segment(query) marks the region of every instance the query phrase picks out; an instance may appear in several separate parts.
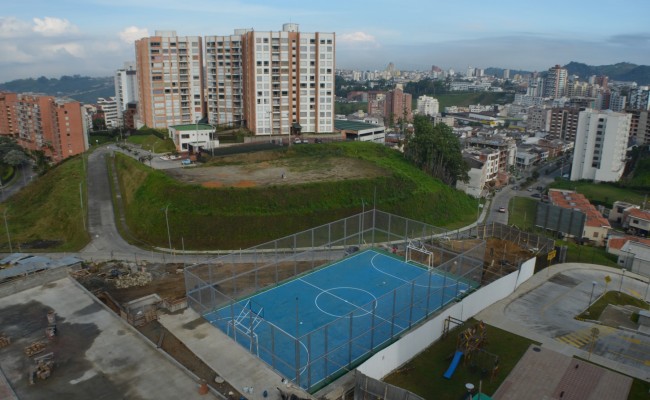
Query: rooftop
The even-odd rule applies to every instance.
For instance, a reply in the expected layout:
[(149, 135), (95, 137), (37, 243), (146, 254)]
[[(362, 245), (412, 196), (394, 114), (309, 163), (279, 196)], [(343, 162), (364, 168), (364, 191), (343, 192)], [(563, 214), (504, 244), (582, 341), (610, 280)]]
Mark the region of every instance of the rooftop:
[(346, 120), (334, 120), (335, 130), (357, 131), (361, 130), (377, 128), (381, 128), (380, 125), (371, 124), (362, 122)]
[(187, 124), (170, 126), (170, 128), (172, 128), (178, 131), (194, 131), (198, 129), (199, 130), (212, 130), (214, 129), (212, 125), (200, 123), (198, 124)]
[(586, 214), (586, 226), (611, 228), (609, 221), (588, 201), (584, 195), (572, 191), (553, 189), (549, 190), (549, 197), (551, 204), (564, 208), (576, 210), (580, 211)]
[(645, 220), (650, 221), (650, 211), (647, 211), (635, 208), (632, 208), (629, 212), (629, 216), (631, 217)]

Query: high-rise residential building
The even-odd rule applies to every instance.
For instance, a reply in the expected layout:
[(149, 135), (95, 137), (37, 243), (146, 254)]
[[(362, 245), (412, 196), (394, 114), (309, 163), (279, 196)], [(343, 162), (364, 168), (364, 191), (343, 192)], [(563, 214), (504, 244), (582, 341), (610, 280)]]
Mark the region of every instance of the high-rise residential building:
[(394, 89), (386, 93), (384, 101), (384, 118), (390, 127), (399, 120), (405, 118), (407, 122), (412, 120), (412, 95), (404, 92), (401, 84), (397, 84)]
[(580, 109), (575, 107), (559, 107), (557, 108), (552, 108), (551, 113), (551, 119), (549, 129), (549, 133), (562, 139), (570, 142), (575, 140)]
[(146, 125), (153, 128), (167, 128), (167, 126), (194, 123), (203, 117), (203, 54), (201, 36), (177, 36), (176, 31), (156, 31), (154, 36), (140, 39), (135, 42), (136, 59), (136, 69), (138, 84), (138, 117), (140, 125)]
[(97, 105), (99, 109), (103, 112), (104, 116), (105, 125), (107, 129), (117, 128), (117, 127), (121, 126), (119, 117), (118, 116), (118, 109), (116, 100), (113, 96), (108, 98), (98, 98)]
[(642, 86), (637, 88), (629, 90), (629, 95), (628, 108), (635, 110), (650, 110), (650, 87), (646, 86)]
[(294, 128), (305, 132), (334, 132), (334, 117), (335, 33), (299, 33), (298, 24), (283, 24), (283, 31), (256, 31), (249, 29), (236, 30), (232, 36), (206, 36), (207, 88), (208, 95), (207, 104), (209, 122), (218, 125), (241, 121), (257, 135), (289, 135)]
[(546, 77), (544, 81), (543, 97), (548, 97), (555, 98), (564, 96), (566, 93), (567, 82), (568, 78), (568, 74), (567, 70), (559, 65), (555, 65), (555, 66), (549, 69)]
[(55, 162), (59, 162), (68, 157), (84, 152), (88, 147), (86, 132), (87, 126), (83, 117), (81, 104), (75, 101), (48, 96), (31, 94), (20, 94), (8, 92), (0, 92), (0, 134), (10, 136), (16, 139), (17, 143), (25, 149), (42, 151)]
[(613, 111), (620, 112), (624, 111), (626, 108), (626, 104), (627, 96), (623, 95), (617, 91), (612, 91), (609, 96), (609, 101), (608, 108)]
[(642, 144), (650, 143), (650, 121), (649, 117), (650, 111), (630, 110), (626, 112), (631, 115), (630, 134), (630, 139), (633, 144), (641, 145)]
[(119, 126), (124, 126), (124, 113), (127, 109), (129, 103), (133, 103), (138, 101), (138, 86), (136, 72), (135, 63), (131, 62), (125, 62), (123, 68), (117, 70), (114, 76), (115, 94), (115, 98), (118, 122)]
[(422, 115), (433, 116), (439, 114), (439, 103), (437, 99), (426, 95), (421, 95), (417, 100), (417, 106), (418, 114)]
[(527, 120), (526, 124), (529, 131), (539, 131), (548, 132), (550, 131), (551, 117), (551, 109), (540, 107), (531, 107), (527, 113)]
[(575, 180), (587, 179), (597, 181), (618, 181), (624, 172), (626, 152), (632, 116), (628, 114), (618, 113), (608, 110), (602, 111), (587, 109), (579, 113), (579, 117), (574, 149), (574, 156), (570, 179)]
[(510, 69), (504, 69), (503, 72), (503, 79), (507, 80), (510, 79)]

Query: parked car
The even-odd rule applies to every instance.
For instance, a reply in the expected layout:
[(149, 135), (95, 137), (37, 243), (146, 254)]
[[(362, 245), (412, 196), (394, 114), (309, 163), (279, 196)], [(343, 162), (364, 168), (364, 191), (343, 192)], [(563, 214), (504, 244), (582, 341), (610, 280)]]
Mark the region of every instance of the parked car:
[(530, 196), (537, 198), (541, 198), (541, 194), (539, 193), (534, 193)]
[(530, 187), (528, 187), (527, 190), (528, 192), (532, 192), (534, 190)]
[(322, 139), (320, 138), (316, 138), (314, 142), (317, 143), (323, 143)]
[(498, 210), (499, 213), (504, 213), (506, 212), (506, 208), (504, 207), (500, 207)]

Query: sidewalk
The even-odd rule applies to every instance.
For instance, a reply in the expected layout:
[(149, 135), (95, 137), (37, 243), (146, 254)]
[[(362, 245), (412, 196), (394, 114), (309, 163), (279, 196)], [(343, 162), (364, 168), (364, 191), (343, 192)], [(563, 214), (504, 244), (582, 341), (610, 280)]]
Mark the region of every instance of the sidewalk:
[[(645, 381), (650, 381), (650, 368), (639, 369), (593, 353), (591, 355), (586, 351), (565, 344), (555, 339), (533, 331), (506, 316), (505, 310), (510, 304), (539, 287), (555, 276), (564, 272), (580, 269), (585, 269), (603, 271), (608, 273), (617, 274), (618, 269), (592, 264), (567, 263), (552, 266), (550, 271), (542, 270), (521, 285), (513, 294), (485, 309), (475, 316), (476, 319), (482, 320), (491, 325), (540, 343), (544, 347), (569, 356), (576, 356), (602, 366)], [(646, 282), (647, 278), (634, 274), (626, 274), (626, 277)]]

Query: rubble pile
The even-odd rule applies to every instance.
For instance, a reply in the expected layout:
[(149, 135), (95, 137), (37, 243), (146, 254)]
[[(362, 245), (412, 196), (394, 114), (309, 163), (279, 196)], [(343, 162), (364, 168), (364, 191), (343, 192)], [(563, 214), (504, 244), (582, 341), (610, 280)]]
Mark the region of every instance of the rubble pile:
[(118, 276), (114, 281), (115, 287), (119, 289), (127, 288), (137, 286), (144, 286), (148, 284), (152, 281), (152, 277), (151, 273), (147, 272), (141, 272), (138, 271), (127, 274)]

